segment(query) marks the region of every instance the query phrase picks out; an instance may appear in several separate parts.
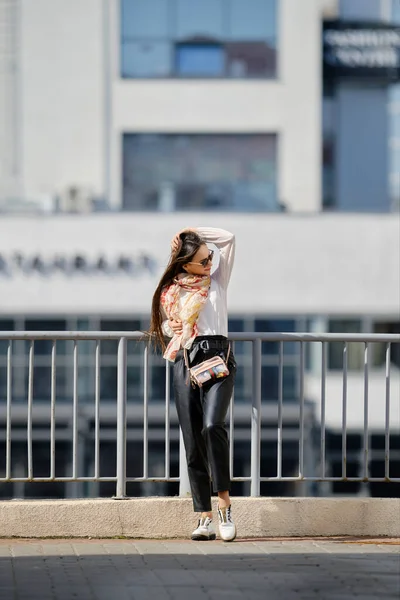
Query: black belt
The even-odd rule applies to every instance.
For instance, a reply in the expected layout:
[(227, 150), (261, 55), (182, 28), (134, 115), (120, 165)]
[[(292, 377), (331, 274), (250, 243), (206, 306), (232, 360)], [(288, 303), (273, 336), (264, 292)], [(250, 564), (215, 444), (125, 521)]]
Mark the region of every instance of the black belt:
[(195, 338), (193, 345), (197, 345), (204, 351), (217, 349), (221, 349), (223, 350), (227, 349), (229, 345), (229, 341), (226, 339), (209, 339), (205, 338), (203, 339)]

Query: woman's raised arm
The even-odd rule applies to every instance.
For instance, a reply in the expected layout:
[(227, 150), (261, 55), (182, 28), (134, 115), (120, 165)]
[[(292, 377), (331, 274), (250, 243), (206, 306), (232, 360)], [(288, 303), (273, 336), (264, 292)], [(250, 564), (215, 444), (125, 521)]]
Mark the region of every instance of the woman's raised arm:
[(218, 248), (220, 255), (220, 260), (218, 268), (213, 275), (214, 278), (218, 280), (221, 286), (227, 288), (229, 283), (230, 278), (234, 262), (235, 252), (235, 234), (223, 229), (210, 227), (197, 227), (196, 230), (203, 240), (213, 244)]

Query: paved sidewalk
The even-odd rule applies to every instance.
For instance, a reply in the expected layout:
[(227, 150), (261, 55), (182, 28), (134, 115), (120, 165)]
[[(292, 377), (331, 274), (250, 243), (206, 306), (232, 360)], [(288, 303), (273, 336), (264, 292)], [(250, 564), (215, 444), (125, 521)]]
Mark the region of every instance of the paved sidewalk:
[(7, 600), (197, 600), (218, 600), (224, 598), (231, 600), (341, 600), (400, 599), (400, 540), (298, 539), (280, 540), (271, 538), (259, 540), (238, 540), (232, 543), (214, 542), (122, 540), (0, 540), (0, 600)]

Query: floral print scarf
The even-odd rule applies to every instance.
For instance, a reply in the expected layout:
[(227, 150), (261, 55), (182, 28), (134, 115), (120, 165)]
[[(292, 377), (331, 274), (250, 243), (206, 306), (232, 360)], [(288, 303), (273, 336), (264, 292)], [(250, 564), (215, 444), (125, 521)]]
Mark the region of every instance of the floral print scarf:
[[(211, 280), (210, 275), (202, 276), (186, 274), (179, 274), (173, 281), (173, 283), (163, 289), (161, 296), (161, 304), (165, 311), (168, 318), (179, 319), (182, 321), (182, 334), (175, 334), (169, 343), (163, 356), (167, 360), (174, 362), (176, 355), (180, 348), (190, 348), (195, 338), (198, 334), (197, 319), (208, 298), (209, 291)], [(185, 297), (183, 307), (180, 306), (180, 293), (183, 290), (191, 292)]]

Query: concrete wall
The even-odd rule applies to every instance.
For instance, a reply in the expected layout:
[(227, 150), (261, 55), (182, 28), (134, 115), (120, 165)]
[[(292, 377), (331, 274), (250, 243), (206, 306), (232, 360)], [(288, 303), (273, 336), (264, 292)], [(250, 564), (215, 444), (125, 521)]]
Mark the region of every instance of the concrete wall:
[[(49, 537), (96, 537), (103, 538), (121, 536), (136, 538), (189, 538), (195, 521), (191, 498), (134, 498), (129, 500), (119, 501), (105, 499), (61, 501), (20, 501), (16, 500), (0, 502), (0, 537), (44, 538)], [(238, 538), (301, 536), (400, 536), (399, 499), (378, 499), (278, 498), (240, 498), (232, 498), (233, 514), (238, 532)], [(216, 499), (213, 503), (216, 510)]]
[(67, 186), (76, 185), (88, 187), (93, 193), (100, 194), (103, 189), (103, 89), (102, 2), (98, 0), (34, 0), (21, 0), (21, 23), (22, 137), (22, 159), (24, 192), (27, 198), (62, 192)]
[(19, 158), (20, 130), (19, 126), (20, 110), (19, 100), (20, 96), (20, 76), (18, 65), (19, 32), (17, 24), (19, 17), (17, 2), (0, 2), (0, 30), (1, 34), (0, 43), (0, 202), (5, 198), (14, 197), (18, 194), (20, 179), (20, 163)]
[(193, 213), (166, 214), (160, 219), (148, 214), (102, 214), (85, 216), (22, 218), (12, 217), (0, 219), (0, 255), (11, 261), (15, 253), (22, 253), (31, 261), (38, 253), (46, 262), (61, 254), (68, 258), (80, 252), (92, 260), (101, 255), (113, 260), (121, 253), (136, 257), (143, 251), (155, 259), (156, 267), (153, 274), (146, 270), (133, 274), (92, 272), (66, 274), (60, 271), (44, 273), (25, 271), (11, 265), (8, 275), (0, 273), (0, 314), (149, 314), (151, 299), (159, 277), (168, 260), (170, 239), (177, 230), (189, 226), (212, 225), (234, 231), (237, 241), (236, 260), (229, 291), (229, 306), (231, 313), (247, 314), (376, 315), (397, 321), (400, 302), (400, 248), (399, 223), (397, 215), (324, 215), (310, 216), (213, 214), (210, 224), (210, 216)]

